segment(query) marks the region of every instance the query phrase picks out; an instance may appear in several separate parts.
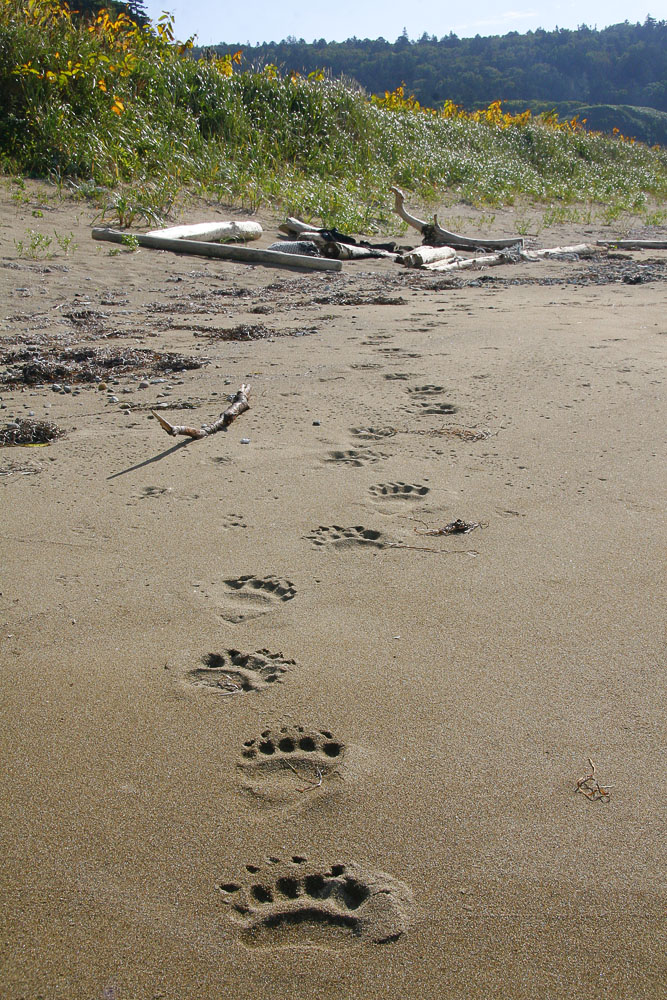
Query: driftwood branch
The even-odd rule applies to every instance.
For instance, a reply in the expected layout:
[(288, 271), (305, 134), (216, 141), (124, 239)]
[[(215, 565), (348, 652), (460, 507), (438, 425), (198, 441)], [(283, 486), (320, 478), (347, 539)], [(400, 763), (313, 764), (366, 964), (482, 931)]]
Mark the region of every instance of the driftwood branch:
[(151, 410), (152, 414), (166, 432), (171, 436), (185, 435), (195, 439), (204, 438), (224, 429), (242, 413), (249, 408), (250, 385), (242, 384), (229, 406), (220, 415), (211, 425), (204, 425), (200, 428), (182, 425), (173, 425), (155, 411)]
[(389, 189), (395, 194), (395, 211), (406, 223), (419, 231), (424, 238), (438, 245), (443, 245), (459, 249), (471, 249), (478, 248), (492, 250), (501, 249), (515, 245), (523, 246), (523, 239), (518, 236), (498, 239), (470, 238), (447, 231), (438, 225), (437, 216), (434, 216), (434, 223), (430, 224), (410, 214), (405, 208), (405, 194), (397, 187), (393, 186)]
[(389, 189), (394, 193), (395, 199), (395, 211), (407, 224), (421, 232), (429, 228), (429, 224), (425, 221), (421, 220), (407, 212), (404, 205), (405, 197), (404, 193), (397, 186), (393, 186)]

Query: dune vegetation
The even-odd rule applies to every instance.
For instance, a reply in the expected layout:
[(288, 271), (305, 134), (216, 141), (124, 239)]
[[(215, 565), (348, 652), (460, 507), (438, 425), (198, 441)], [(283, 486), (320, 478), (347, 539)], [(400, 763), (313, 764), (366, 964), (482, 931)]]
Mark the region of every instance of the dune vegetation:
[(581, 203), (611, 215), (625, 211), (648, 216), (667, 195), (667, 149), (585, 131), (579, 121), (504, 112), (499, 102), (471, 114), (449, 102), (437, 110), (422, 107), (399, 87), (381, 97), (370, 97), (353, 84), (313, 72), (308, 77), (267, 66), (260, 72), (240, 71), (238, 54), (193, 56), (191, 42), (177, 42), (169, 16), (141, 26), (125, 13), (102, 11), (92, 19), (79, 16), (58, 0), (0, 0), (0, 165), (4, 172), (73, 182), (81, 193), (98, 198), (119, 224), (161, 218), (183, 191), (251, 209), (266, 205), (356, 231), (373, 231), (390, 217), (389, 185), (398, 184), (425, 204), (461, 201), (490, 208), (527, 201), (558, 209)]

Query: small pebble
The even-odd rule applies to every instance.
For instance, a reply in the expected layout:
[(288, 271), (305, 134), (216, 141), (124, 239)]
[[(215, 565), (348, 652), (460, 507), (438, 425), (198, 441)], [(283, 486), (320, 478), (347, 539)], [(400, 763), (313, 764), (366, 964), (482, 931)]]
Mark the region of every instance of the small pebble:
[(242, 444), (248, 444), (250, 443), (250, 439), (248, 438), (242, 438), (240, 442)]
[(150, 383), (146, 380), (142, 380), (139, 384), (139, 388), (144, 389), (149, 387)]
[(118, 401), (118, 397), (114, 395), (112, 395), (108, 397), (108, 402), (115, 403), (119, 402)]
[(53, 392), (59, 392), (62, 390), (62, 386), (60, 384), (54, 383), (51, 388)]
[(320, 426), (320, 422), (319, 420), (315, 420), (314, 422), (313, 420), (313, 426)]
[(106, 391), (108, 387), (107, 388), (107, 384), (103, 381), (99, 383), (97, 387), (99, 391)]

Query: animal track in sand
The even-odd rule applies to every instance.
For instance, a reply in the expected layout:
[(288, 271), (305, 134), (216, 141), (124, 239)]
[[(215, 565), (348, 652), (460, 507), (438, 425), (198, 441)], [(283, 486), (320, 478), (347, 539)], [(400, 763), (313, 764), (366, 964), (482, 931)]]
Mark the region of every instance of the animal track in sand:
[(419, 408), (422, 413), (427, 414), (446, 415), (456, 413), (458, 409), (455, 405), (444, 401), (440, 402), (435, 400), (431, 401), (423, 400), (415, 400), (415, 406)]
[(395, 428), (391, 427), (359, 427), (350, 429), (350, 433), (354, 436), (362, 440), (379, 440), (395, 436), (397, 432)]
[(234, 528), (246, 528), (247, 526), (242, 514), (230, 513), (224, 515), (218, 523), (223, 530), (228, 530)]
[[(292, 600), (296, 595), (296, 589), (291, 581), (273, 576), (261, 577), (247, 575), (222, 581), (224, 588), (222, 595), (222, 618), (234, 625), (257, 617), (265, 613), (276, 610), (280, 604)], [(203, 596), (210, 596), (203, 591)]]
[(267, 648), (245, 654), (235, 649), (229, 649), (221, 653), (209, 653), (203, 659), (203, 665), (189, 671), (189, 679), (193, 685), (205, 687), (223, 695), (240, 694), (264, 689), (270, 685), (282, 681), (282, 676), (290, 667), (295, 665), (295, 661), (284, 657), (282, 653), (271, 653)]
[(400, 481), (396, 482), (382, 483), (370, 487), (369, 491), (375, 498), (383, 500), (406, 500), (410, 501), (419, 500), (425, 496), (430, 492), (430, 488), (422, 484), (409, 484)]
[(304, 857), (296, 855), (286, 862), (273, 857), (263, 866), (247, 864), (241, 879), (220, 881), (217, 886), (230, 919), (239, 929), (243, 941), (246, 945), (266, 948), (311, 946), (337, 949), (353, 943), (384, 944), (398, 940), (408, 927), (413, 903), (412, 894), (407, 885), (383, 873), (375, 872), (355, 863), (335, 863), (328, 867), (312, 865)]
[(429, 384), (418, 386), (408, 388), (407, 392), (416, 397), (430, 397), (436, 395), (441, 395), (445, 390), (444, 386)]
[(387, 538), (380, 531), (367, 529), (362, 526), (344, 527), (334, 525), (330, 526), (319, 526), (306, 536), (317, 547), (325, 546), (335, 548), (348, 548), (354, 546), (369, 546), (377, 548), (385, 548), (388, 543)]
[[(326, 779), (343, 764), (346, 751), (345, 745), (328, 730), (310, 730), (300, 726), (291, 725), (275, 730), (266, 729), (258, 737), (245, 740), (237, 767), (243, 787), (264, 804), (279, 806), (288, 805), (296, 800), (306, 803), (317, 789), (327, 792), (330, 782)], [(308, 792), (312, 793), (304, 800), (303, 795)]]
[(368, 449), (350, 449), (346, 450), (338, 450), (330, 451), (327, 458), (323, 459), (327, 463), (343, 464), (353, 467), (361, 467), (367, 464), (373, 464), (385, 458), (386, 456)]
[(409, 373), (388, 373), (384, 375), (385, 380), (393, 381), (396, 380), (403, 381), (407, 380), (413, 376)]

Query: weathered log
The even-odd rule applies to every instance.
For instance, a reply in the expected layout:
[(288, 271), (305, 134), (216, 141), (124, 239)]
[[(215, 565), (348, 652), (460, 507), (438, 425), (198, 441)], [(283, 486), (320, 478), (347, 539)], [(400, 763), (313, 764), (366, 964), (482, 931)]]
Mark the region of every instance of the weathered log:
[(325, 257), (332, 259), (345, 260), (357, 260), (373, 258), (385, 258), (396, 259), (396, 254), (390, 251), (349, 244), (340, 243), (333, 241), (329, 241), (324, 243), (321, 251)]
[[(218, 258), (253, 264), (261, 264), (269, 266), (294, 267), (318, 270), (341, 270), (342, 266), (341, 262), (317, 257), (300, 256), (279, 252), (240, 246), (232, 246), (200, 241), (172, 239), (161, 236), (151, 236), (140, 234), (131, 234), (140, 246), (160, 250), (167, 250), (172, 252)], [(107, 228), (93, 228), (91, 238), (119, 244), (123, 244), (129, 234)]]
[(456, 256), (456, 251), (451, 247), (444, 246), (440, 247), (422, 246), (398, 256), (397, 261), (408, 267), (421, 267), (436, 261), (447, 260), (453, 260)]
[(499, 253), (457, 260), (452, 262), (447, 260), (437, 261), (424, 265), (424, 270), (443, 272), (476, 267), (491, 266), (499, 264), (512, 262), (510, 258), (505, 253)]
[(395, 199), (395, 211), (407, 224), (421, 232), (429, 228), (429, 224), (425, 221), (421, 220), (407, 212), (404, 205), (405, 197), (404, 193), (397, 186), (391, 186), (390, 190), (394, 193)]
[(173, 425), (155, 411), (151, 410), (152, 414), (166, 432), (171, 436), (185, 435), (195, 439), (201, 439), (224, 429), (242, 413), (249, 408), (249, 400), (250, 386), (243, 383), (229, 405), (212, 424), (196, 428), (184, 425)]
[(501, 249), (516, 245), (523, 246), (523, 239), (518, 236), (498, 239), (474, 238), (465, 237), (448, 231), (440, 227), (436, 215), (432, 225), (408, 213), (404, 206), (405, 196), (399, 188), (393, 186), (389, 189), (395, 194), (395, 211), (407, 224), (419, 230), (423, 237), (432, 241), (437, 245), (444, 245), (458, 249)]
[(545, 259), (558, 259), (565, 256), (574, 255), (578, 257), (587, 257), (594, 256), (597, 252), (594, 246), (590, 244), (579, 244), (570, 246), (547, 248), (531, 251), (521, 250), (514, 253), (510, 250), (489, 255), (484, 255), (451, 262), (446, 261), (436, 261), (424, 265), (425, 269), (431, 270), (444, 271), (476, 267), (491, 266), (504, 263), (516, 263), (520, 261), (537, 261)]
[(562, 256), (569, 255), (575, 255), (579, 257), (590, 257), (599, 253), (593, 245), (588, 244), (575, 245), (540, 249), (536, 250), (523, 250), (520, 255), (522, 260), (529, 261), (543, 259), (557, 259)]
[(287, 235), (299, 235), (303, 232), (309, 232), (313, 230), (313, 226), (293, 217), (288, 217), (285, 222), (278, 227), (279, 231)]
[(611, 247), (619, 249), (667, 249), (667, 241), (657, 240), (644, 240), (621, 239), (617, 240), (597, 240), (595, 245)]
[(495, 239), (484, 238), (480, 239), (464, 237), (441, 228), (436, 214), (433, 227), (438, 244), (442, 243), (460, 249), (473, 249), (478, 248), (491, 250), (508, 248), (515, 246), (523, 247), (524, 243), (523, 239), (517, 236)]
[(148, 236), (158, 236), (175, 239), (184, 239), (208, 241), (249, 241), (259, 239), (262, 235), (262, 228), (259, 223), (251, 221), (242, 221), (238, 222), (230, 221), (221, 222), (216, 221), (178, 226), (153, 230), (147, 233)]

